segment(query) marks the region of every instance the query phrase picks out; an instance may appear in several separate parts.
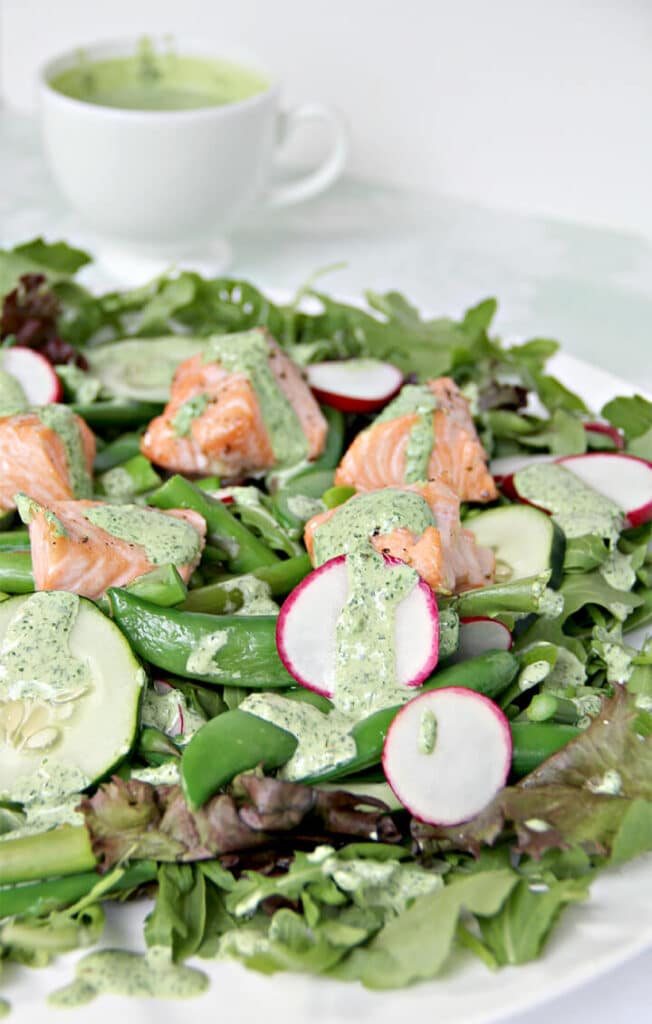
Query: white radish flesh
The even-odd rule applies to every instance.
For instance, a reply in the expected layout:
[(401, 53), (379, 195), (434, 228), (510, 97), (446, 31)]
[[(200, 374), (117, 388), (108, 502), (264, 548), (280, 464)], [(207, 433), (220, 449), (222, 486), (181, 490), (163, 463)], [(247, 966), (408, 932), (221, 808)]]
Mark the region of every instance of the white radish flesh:
[(457, 651), (451, 656), (450, 661), (456, 663), (478, 656), (492, 650), (510, 650), (512, 645), (512, 637), (510, 632), (504, 624), (496, 620), (484, 617), (475, 617), (460, 620), (459, 631), (459, 642)]
[[(301, 685), (330, 697), (334, 695), (336, 684), (336, 631), (338, 619), (349, 596), (349, 583), (345, 556), (339, 556), (325, 563), (308, 575), (283, 604), (277, 626), (277, 649), (286, 668)], [(396, 655), (396, 678), (399, 685), (416, 687), (429, 676), (437, 663), (439, 638), (437, 604), (433, 593), (425, 581), (419, 580), (407, 596), (396, 605), (394, 647)], [(387, 572), (393, 571), (392, 562), (387, 560)]]
[(557, 461), (581, 479), (585, 484), (612, 501), (624, 511), (631, 526), (641, 525), (652, 518), (652, 464), (635, 456), (613, 452), (595, 452), (582, 455), (561, 457)]
[(383, 769), (388, 782), (398, 799), (415, 818), (433, 825), (452, 826), (468, 820), (483, 810), (505, 783), (511, 766), (512, 740), (508, 721), (502, 711), (485, 696), (461, 687), (448, 687), (421, 694), (410, 701), (400, 710), (390, 725), (383, 749)]
[(59, 401), (62, 396), (62, 388), (61, 383), (48, 359), (38, 352), (23, 346), (15, 346), (5, 350), (2, 354), (2, 369), (16, 379), (20, 384), (30, 405), (39, 406)]
[(392, 364), (372, 359), (353, 359), (341, 361), (326, 361), (307, 366), (308, 381), (317, 398), (324, 403), (344, 411), (359, 412), (372, 412), (382, 407), (397, 394), (403, 384), (403, 376), (400, 370)]

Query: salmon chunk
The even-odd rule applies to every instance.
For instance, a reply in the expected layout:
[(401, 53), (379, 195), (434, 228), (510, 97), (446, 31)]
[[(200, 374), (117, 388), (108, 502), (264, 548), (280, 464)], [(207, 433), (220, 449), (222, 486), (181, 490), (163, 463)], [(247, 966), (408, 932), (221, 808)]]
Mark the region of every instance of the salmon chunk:
[[(423, 479), (439, 478), (449, 485), (462, 501), (487, 502), (498, 497), (495, 484), (487, 468), (486, 455), (477, 435), (467, 401), (450, 377), (428, 381), (427, 389), (411, 389), (433, 396), (432, 409), (407, 411), (400, 395), (370, 427), (358, 434), (341, 460), (335, 475), (335, 484), (355, 487), (362, 491), (414, 482), (408, 471), (409, 445), (415, 431), (432, 417), (432, 429), (429, 452), (425, 461)], [(393, 405), (398, 415), (391, 416)]]
[(163, 413), (151, 422), (142, 440), (141, 449), (151, 461), (171, 471), (192, 475), (217, 474), (233, 480), (264, 472), (277, 464), (316, 458), (323, 451), (328, 426), (299, 369), (264, 330), (256, 330), (209, 340), (206, 353), (193, 356), (179, 365), (174, 377), (170, 399)]
[(40, 502), (60, 501), (90, 495), (92, 466), (95, 455), (95, 437), (83, 419), (70, 413), (71, 426), (77, 429), (85, 480), (81, 481), (83, 493), (75, 493), (75, 484), (69, 463), (69, 458), (65, 443), (59, 433), (40, 419), (39, 414), (30, 412), (0, 418), (0, 509), (7, 510), (16, 508), (14, 497), (20, 491)]
[[(399, 526), (386, 533), (372, 532), (370, 542), (377, 551), (396, 558), (413, 567), (434, 591), (443, 594), (453, 594), (493, 583), (495, 571), (495, 558), (492, 551), (478, 546), (472, 533), (462, 527), (459, 514), (460, 500), (447, 484), (440, 480), (433, 480), (423, 484), (406, 485), (402, 488), (383, 489), (416, 493), (422, 496), (432, 511), (433, 525), (425, 527), (421, 533), (416, 533), (406, 526)], [(305, 526), (304, 540), (311, 559), (315, 565), (314, 551), (315, 537), (321, 527), (339, 513), (340, 506), (314, 516)], [(364, 494), (366, 504), (373, 501), (373, 494), (384, 494), (381, 490)], [(358, 502), (363, 495), (359, 493), (350, 499), (347, 505)]]
[[(21, 515), (28, 522), (33, 571), (36, 590), (64, 590), (93, 599), (100, 598), (109, 587), (126, 585), (138, 577), (153, 570), (157, 566), (148, 556), (146, 544), (125, 540), (87, 519), (88, 510), (106, 507), (106, 503), (91, 501), (49, 501), (47, 506), (19, 498)], [(207, 526), (202, 516), (191, 510), (170, 510), (165, 512), (138, 507), (138, 512), (151, 514), (153, 527), (158, 517), (171, 517), (184, 523), (194, 532), (182, 538), (197, 551), (190, 560), (175, 565), (186, 583), (200, 560)]]

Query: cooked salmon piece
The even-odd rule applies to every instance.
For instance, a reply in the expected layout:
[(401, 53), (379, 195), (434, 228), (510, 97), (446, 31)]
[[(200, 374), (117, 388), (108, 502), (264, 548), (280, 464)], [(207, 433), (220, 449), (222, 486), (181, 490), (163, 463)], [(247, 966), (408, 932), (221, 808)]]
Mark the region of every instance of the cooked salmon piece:
[[(100, 598), (109, 587), (125, 585), (157, 567), (149, 558), (144, 545), (119, 538), (88, 519), (83, 513), (107, 503), (86, 500), (48, 501), (47, 506), (34, 502), (21, 503), (21, 513), (28, 522), (33, 572), (36, 590), (64, 590), (92, 599)], [(197, 555), (191, 561), (175, 566), (186, 583), (200, 560), (206, 531), (206, 523), (202, 516), (193, 511), (177, 509), (166, 511), (148, 509), (156, 516), (173, 517), (188, 524), (198, 534)]]
[[(0, 509), (7, 510), (16, 508), (14, 497), (17, 492), (24, 492), (39, 502), (59, 501), (84, 496), (75, 492), (65, 444), (59, 434), (51, 427), (42, 422), (37, 414), (29, 412), (0, 418)], [(77, 425), (87, 477), (84, 482), (90, 494), (92, 468), (95, 455), (95, 437), (83, 419), (73, 415), (72, 420)]]
[[(412, 491), (421, 495), (431, 508), (435, 525), (426, 527), (421, 534), (417, 534), (407, 527), (399, 527), (385, 534), (373, 534), (369, 540), (377, 551), (394, 557), (413, 567), (435, 592), (451, 594), (488, 585), (494, 581), (495, 559), (493, 551), (478, 546), (472, 533), (462, 527), (459, 514), (460, 498), (441, 480), (433, 480), (423, 484), (406, 485), (392, 490)], [(314, 565), (314, 540), (319, 528), (339, 512), (336, 508), (319, 514), (307, 522), (303, 539)], [(350, 497), (349, 502), (359, 501), (360, 495)], [(368, 497), (375, 492), (366, 492)]]
[(439, 478), (446, 482), (463, 501), (487, 502), (498, 497), (495, 484), (487, 468), (487, 458), (476, 432), (467, 401), (452, 379), (446, 377), (429, 381), (427, 387), (437, 402), (433, 412), (409, 412), (387, 419), (387, 412), (358, 435), (342, 458), (335, 475), (335, 485), (354, 486), (358, 490), (369, 490), (406, 483), (407, 452), (411, 434), (425, 415), (433, 417), (433, 443), (427, 465), (426, 479)]
[(223, 348), (227, 343), (233, 356), (232, 342), (241, 337), (241, 344), (262, 353), (266, 366), (267, 408), (275, 407), (269, 422), (265, 422), (264, 405), (256, 391), (256, 376), (245, 371), (232, 372), (220, 362), (220, 339), (213, 339), (209, 354), (197, 354), (180, 364), (174, 376), (170, 399), (163, 413), (151, 422), (142, 440), (141, 450), (153, 462), (166, 469), (191, 475), (217, 474), (230, 479), (239, 479), (262, 472), (288, 460), (276, 437), (279, 417), (289, 426), (291, 443), (296, 447), (300, 458), (314, 459), (323, 451), (328, 426), (299, 369), (270, 337), (262, 329), (238, 335), (226, 336), (221, 340)]

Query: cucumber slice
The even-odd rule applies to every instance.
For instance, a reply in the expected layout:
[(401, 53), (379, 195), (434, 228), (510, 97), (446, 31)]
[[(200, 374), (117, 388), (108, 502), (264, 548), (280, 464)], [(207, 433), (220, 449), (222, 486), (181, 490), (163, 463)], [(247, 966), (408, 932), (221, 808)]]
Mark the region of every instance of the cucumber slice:
[(169, 398), (173, 375), (180, 363), (202, 351), (205, 346), (205, 339), (175, 335), (163, 337), (130, 339), (112, 342), (84, 352), (92, 373), (100, 379), (104, 388), (113, 396), (152, 402), (166, 402)]
[(553, 571), (549, 585), (556, 588), (562, 579), (565, 547), (565, 535), (548, 515), (529, 505), (509, 505), (495, 508), (479, 513), (462, 524), (473, 533), (478, 544), (494, 551), (497, 563), (497, 579), (503, 582), (531, 577), (549, 569)]
[[(0, 604), (0, 799), (27, 803), (35, 799), (59, 799), (85, 788), (106, 773), (130, 751), (137, 729), (140, 698), (145, 681), (144, 672), (119, 628), (89, 601), (67, 593), (43, 592), (34, 595), (15, 597)], [(13, 631), (27, 613), (35, 617), (29, 621), (29, 637), (34, 637), (35, 655), (29, 662), (24, 655), (31, 647), (22, 636), (18, 656), (20, 669), (6, 672), (11, 658), (10, 641), (21, 635)], [(52, 642), (52, 629), (58, 630), (60, 598), (65, 597), (69, 614), (62, 644)], [(44, 666), (51, 657), (55, 670), (48, 681)], [(37, 644), (46, 637), (46, 644), (40, 658)]]

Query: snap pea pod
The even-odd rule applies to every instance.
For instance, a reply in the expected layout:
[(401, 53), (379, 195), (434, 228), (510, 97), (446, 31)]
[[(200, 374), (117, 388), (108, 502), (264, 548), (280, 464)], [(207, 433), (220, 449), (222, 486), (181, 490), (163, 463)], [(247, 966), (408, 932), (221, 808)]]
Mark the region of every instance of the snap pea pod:
[[(302, 554), (268, 566), (264, 566), (248, 574), (244, 574), (244, 578), (252, 576), (268, 584), (272, 596), (286, 596), (312, 569), (308, 554)], [(234, 591), (237, 587), (238, 576), (233, 576), (225, 586), (226, 581), (219, 581), (190, 591), (182, 606), (183, 610), (221, 614), (233, 605)]]
[(212, 498), (179, 475), (174, 475), (148, 498), (150, 505), (165, 510), (177, 508), (194, 510), (203, 516), (207, 524), (209, 541), (223, 548), (227, 565), (232, 572), (239, 573), (251, 572), (264, 565), (273, 565), (279, 561), (278, 556), (232, 515), (221, 501)]
[[(257, 743), (264, 743), (265, 759), (270, 766), (274, 759), (277, 766), (283, 765), (296, 750), (296, 738), (280, 727), (239, 709), (222, 715), (203, 726), (191, 740), (182, 757), (180, 771), (184, 789), (195, 800), (205, 800), (227, 783), (239, 772), (252, 769), (262, 760)], [(416, 690), (415, 694), (448, 686), (465, 686), (491, 697), (498, 695), (511, 681), (518, 669), (518, 660), (508, 652), (493, 651), (442, 670)], [(356, 742), (356, 755), (345, 763), (330, 767), (300, 781), (310, 784), (337, 779), (359, 772), (380, 762), (386, 732), (401, 706), (395, 706), (379, 711), (357, 723), (350, 732)], [(302, 691), (293, 690), (291, 697), (313, 702), (310, 690), (302, 699)], [(319, 706), (323, 711), (331, 705), (321, 696)], [(232, 725), (239, 742), (231, 742)], [(295, 741), (291, 749), (287, 742), (288, 735)], [(254, 743), (252, 718), (255, 722), (256, 738)]]
[(96, 859), (92, 851), (88, 832), (83, 825), (64, 825), (46, 832), (12, 839), (0, 841), (0, 885), (39, 880), (56, 876), (70, 875), (91, 870), (95, 867)]
[(215, 616), (172, 609), (164, 609), (136, 598), (123, 589), (110, 588), (107, 593), (114, 619), (134, 649), (142, 658), (156, 666), (181, 677), (198, 679), (213, 684), (242, 686), (252, 689), (272, 689), (291, 686), (295, 682), (279, 660), (275, 638), (276, 616)]
[[(97, 885), (99, 877), (96, 871), (90, 870), (67, 876), (15, 885), (0, 888), (0, 905), (2, 917), (8, 917), (28, 913), (34, 916), (40, 916), (73, 904), (88, 894)], [(155, 880), (157, 872), (157, 862), (144, 860), (135, 862), (126, 867), (122, 875), (107, 892), (106, 896), (127, 891)]]
[(12, 594), (26, 594), (34, 591), (34, 581), (32, 571), (31, 551), (0, 551), (0, 591)]
[(96, 488), (99, 493), (112, 497), (128, 500), (130, 496), (141, 494), (156, 487), (161, 484), (161, 478), (144, 455), (136, 454), (121, 464), (106, 471), (99, 476), (96, 482)]
[(513, 744), (512, 761), (512, 774), (517, 778), (526, 775), (580, 734), (581, 730), (569, 724), (519, 722), (511, 722), (510, 726)]
[(124, 588), (131, 594), (145, 601), (164, 607), (170, 607), (178, 604), (184, 600), (188, 592), (186, 585), (175, 566), (171, 564), (158, 566), (149, 572), (137, 577)]
[(92, 427), (99, 428), (113, 426), (136, 426), (148, 422), (163, 411), (163, 404), (136, 400), (130, 401), (109, 400), (85, 404), (75, 403), (70, 406), (73, 411), (82, 418)]
[(95, 455), (94, 468), (95, 473), (102, 473), (129, 460), (140, 453), (141, 434), (137, 432), (127, 432), (106, 445)]
[(223, 785), (240, 773), (251, 769), (260, 764), (270, 769), (278, 768), (291, 758), (297, 746), (297, 739), (292, 733), (269, 723), (255, 715), (236, 709), (222, 714), (206, 723), (194, 736), (182, 754), (180, 769), (182, 789), (187, 800), (192, 808), (200, 807)]
[(17, 529), (12, 531), (0, 532), (0, 552), (10, 551), (29, 550), (30, 546), (29, 533), (27, 529)]

